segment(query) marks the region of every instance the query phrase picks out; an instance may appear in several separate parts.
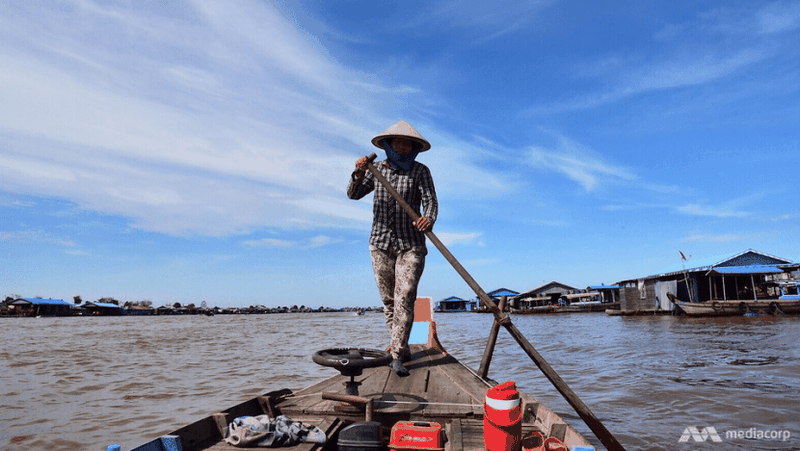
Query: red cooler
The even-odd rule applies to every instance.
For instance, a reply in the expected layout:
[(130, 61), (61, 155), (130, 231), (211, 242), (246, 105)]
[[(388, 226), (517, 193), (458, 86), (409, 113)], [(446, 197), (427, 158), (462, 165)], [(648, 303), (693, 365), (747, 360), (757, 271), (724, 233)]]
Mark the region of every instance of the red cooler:
[(417, 451), (421, 450), (430, 451), (440, 451), (444, 449), (443, 431), (440, 423), (430, 422), (421, 422), (399, 421), (392, 427), (389, 448), (393, 451)]
[(484, 407), (484, 434), (485, 450), (490, 451), (519, 451), (521, 443), (522, 416), (523, 412), (521, 399), (514, 382), (509, 381), (489, 389), (486, 393)]

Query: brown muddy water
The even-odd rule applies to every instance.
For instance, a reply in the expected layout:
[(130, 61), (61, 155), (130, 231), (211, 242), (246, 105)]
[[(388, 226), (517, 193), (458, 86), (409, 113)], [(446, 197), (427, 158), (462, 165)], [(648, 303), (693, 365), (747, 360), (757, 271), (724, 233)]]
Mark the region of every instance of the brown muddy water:
[[(127, 450), (203, 417), (275, 388), (300, 388), (336, 373), (311, 362), (313, 350), (346, 346), (385, 348), (389, 338), (380, 314), (325, 313), (211, 317), (1, 318), (0, 333), (0, 450), (104, 450), (113, 443)], [(513, 322), (627, 450), (800, 450), (800, 317), (760, 317), (712, 319), (677, 317), (610, 317), (602, 313), (514, 316)], [(513, 380), (573, 424), (601, 449), (599, 442), (506, 332), (502, 329), (489, 376), (499, 381)], [(437, 315), (440, 337), (450, 354), (477, 369), (492, 321), (490, 314), (459, 313)], [(688, 428), (697, 428), (697, 439)]]

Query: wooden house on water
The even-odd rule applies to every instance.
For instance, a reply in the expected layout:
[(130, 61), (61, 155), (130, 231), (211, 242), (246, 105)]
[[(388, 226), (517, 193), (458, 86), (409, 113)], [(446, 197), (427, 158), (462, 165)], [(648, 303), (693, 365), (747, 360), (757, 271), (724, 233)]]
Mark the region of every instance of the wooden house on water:
[(599, 299), (601, 303), (608, 304), (616, 304), (618, 309), (620, 287), (617, 285), (606, 285), (602, 284), (600, 285), (596, 285), (588, 286), (586, 290), (588, 292), (597, 292), (599, 295)]
[(565, 295), (575, 294), (576, 288), (556, 281), (552, 281), (515, 296), (509, 299), (511, 306), (516, 312), (523, 313), (532, 313), (553, 310), (553, 306), (558, 305), (560, 298)]
[(115, 316), (122, 315), (122, 308), (117, 304), (101, 302), (87, 302), (80, 307), (84, 309), (86, 315), (95, 316)]
[(580, 292), (562, 295), (559, 301), (559, 307), (554, 311), (561, 312), (603, 312), (607, 310), (612, 310), (619, 309), (619, 285), (613, 285), (609, 286), (603, 285), (590, 286)]
[(23, 298), (7, 299), (5, 302), (7, 315), (12, 316), (27, 316), (31, 317), (38, 316), (70, 316), (72, 313), (72, 304), (61, 299)]
[(693, 260), (691, 258), (666, 270), (662, 273), (641, 278), (624, 280), (619, 282), (620, 313), (644, 312), (649, 313), (672, 312), (677, 308), (670, 299), (670, 295), (680, 301), (690, 303), (739, 301), (746, 302), (779, 297), (780, 293), (773, 282), (782, 279), (788, 279), (790, 272), (800, 269), (800, 263), (749, 249), (741, 253), (728, 257), (717, 257)]
[(471, 300), (465, 300), (454, 296), (452, 296), (436, 302), (434, 309), (437, 312), (468, 312), (476, 310), (476, 303)]
[[(511, 309), (511, 300), (520, 293), (506, 288), (500, 288), (486, 293), (492, 300), (495, 304), (499, 305), (501, 300), (504, 295), (507, 299), (507, 303), (504, 310), (509, 312)], [(476, 297), (471, 300), (478, 307), (476, 311), (483, 313), (490, 312), (482, 306), (479, 299)]]
[(156, 314), (156, 310), (151, 306), (132, 305), (130, 306), (123, 307), (122, 312), (123, 315), (136, 316), (152, 316)]

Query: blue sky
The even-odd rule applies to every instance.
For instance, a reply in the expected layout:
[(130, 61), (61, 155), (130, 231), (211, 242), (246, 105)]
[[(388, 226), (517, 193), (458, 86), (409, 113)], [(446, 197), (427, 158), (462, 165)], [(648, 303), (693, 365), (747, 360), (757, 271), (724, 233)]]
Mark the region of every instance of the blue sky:
[[(486, 291), (506, 287), (521, 292), (553, 280), (580, 287), (654, 274), (680, 261), (679, 249), (688, 256), (735, 255), (749, 248), (800, 261), (800, 1), (651, 2), (531, 1), (385, 2), (363, 1), (175, 1), (97, 2), (90, 0), (35, 2), (11, 0), (0, 4), (0, 294), (92, 300), (108, 295), (124, 301), (149, 299), (156, 305), (205, 301), (213, 305), (379, 305), (367, 250), (372, 198), (350, 201), (344, 191), (356, 157), (374, 152), (369, 139), (400, 119), (408, 120), (434, 147), (419, 158), (433, 173), (441, 207), (434, 231)], [(431, 245), (419, 294), (438, 298), (475, 295)]]

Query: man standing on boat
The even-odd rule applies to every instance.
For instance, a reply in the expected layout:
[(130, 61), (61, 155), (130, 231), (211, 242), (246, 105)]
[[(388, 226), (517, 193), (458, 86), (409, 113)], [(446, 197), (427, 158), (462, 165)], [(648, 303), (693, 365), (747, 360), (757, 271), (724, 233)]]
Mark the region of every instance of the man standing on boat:
[(373, 213), (373, 223), (369, 242), (373, 268), (379, 293), (383, 304), (386, 322), (391, 334), (391, 354), (393, 359), (390, 365), (398, 375), (405, 376), (409, 374), (403, 363), (410, 358), (408, 341), (412, 325), (418, 284), (423, 271), (427, 251), (424, 233), (431, 230), (438, 214), (438, 204), (430, 170), (424, 165), (415, 161), (417, 155), (430, 149), (431, 145), (408, 122), (400, 121), (372, 139), (372, 144), (385, 151), (388, 159), (376, 164), (376, 168), (391, 184), (418, 214), (423, 206), (424, 214), (415, 222), (391, 196), (384, 186), (367, 169), (367, 156), (358, 159), (347, 189), (347, 196), (352, 199), (360, 199), (374, 190)]

